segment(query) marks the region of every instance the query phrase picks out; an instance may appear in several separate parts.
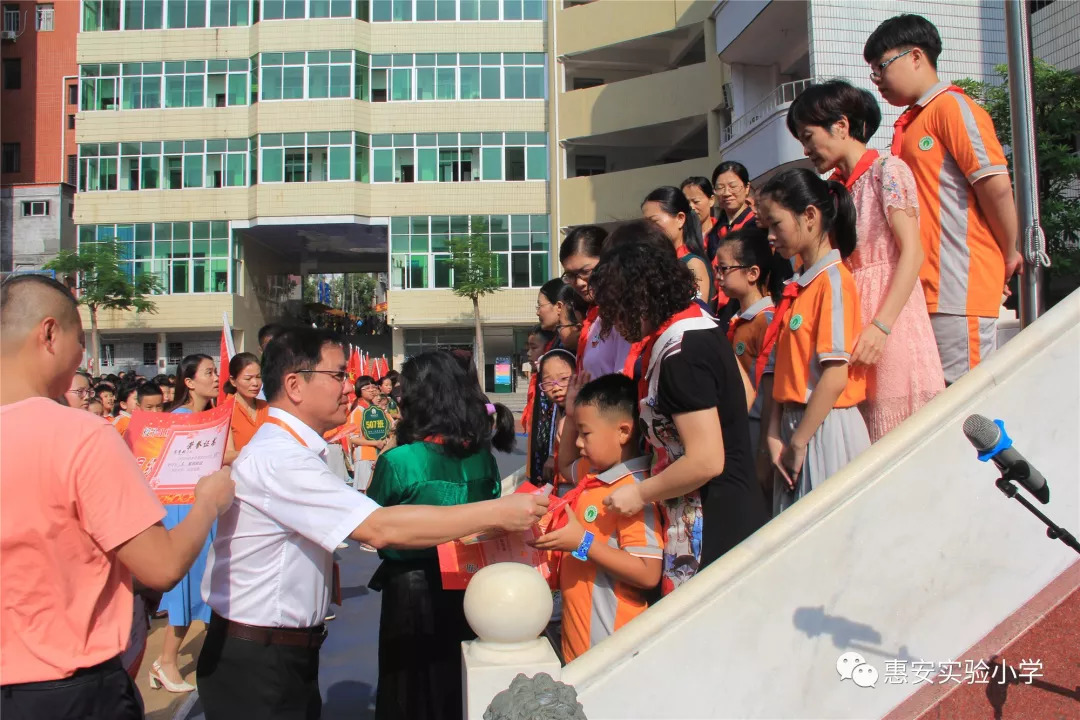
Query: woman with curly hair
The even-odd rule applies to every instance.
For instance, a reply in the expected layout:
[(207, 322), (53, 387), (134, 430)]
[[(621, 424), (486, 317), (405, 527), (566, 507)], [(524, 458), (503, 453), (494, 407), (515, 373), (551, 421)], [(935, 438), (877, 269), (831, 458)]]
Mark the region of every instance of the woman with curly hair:
[[(696, 286), (693, 274), (677, 257), (659, 229), (649, 221), (633, 221), (615, 229), (591, 277), (601, 321), (640, 348), (640, 378), (638, 387), (641, 421), (654, 457), (649, 479), (614, 491), (604, 504), (623, 515), (638, 513), (647, 502), (661, 502), (667, 512), (670, 538), (688, 537), (694, 558), (677, 557), (674, 541), (665, 548), (662, 592), (670, 592), (688, 573), (702, 568), (742, 541), (768, 520), (767, 508), (756, 480), (749, 434), (746, 394), (737, 359), (721, 327), (695, 302)], [(699, 534), (696, 521), (688, 526), (686, 518), (696, 518), (700, 507), (703, 523)]]
[[(490, 404), (480, 387), (470, 359), (456, 357), (449, 351), (425, 352), (407, 361), (401, 371), (401, 419), (396, 427), (397, 447), (384, 453), (376, 464), (368, 495), (380, 505), (461, 505), (500, 497), (501, 476), (491, 449), (512, 452), (515, 437), (513, 413), (504, 406)], [(465, 619), (463, 607), (464, 591), (443, 590), (435, 547), (422, 550), (379, 550), (382, 561), (369, 586), (382, 592), (375, 718), (408, 718), (412, 720), (461, 718), (462, 701), (460, 642), (476, 638)]]

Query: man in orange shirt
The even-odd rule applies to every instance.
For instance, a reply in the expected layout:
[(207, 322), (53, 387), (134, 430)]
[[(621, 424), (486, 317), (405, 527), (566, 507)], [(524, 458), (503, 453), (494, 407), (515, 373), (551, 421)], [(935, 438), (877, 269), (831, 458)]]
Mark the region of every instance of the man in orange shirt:
[(18, 275), (0, 285), (0, 553), (4, 559), (0, 567), (0, 716), (18, 718), (130, 720), (143, 717), (141, 701), (119, 658), (128, 643), (133, 615), (132, 574), (153, 589), (168, 590), (184, 575), (200, 551), (216, 517), (231, 505), (234, 485), (227, 469), (201, 479), (191, 513), (179, 526), (167, 532), (161, 523), (164, 512), (123, 440), (106, 420), (55, 402), (69, 387), (86, 345), (75, 300), (63, 285), (45, 276)]
[(889, 104), (908, 107), (896, 122), (891, 151), (909, 165), (915, 177), (920, 207), (920, 230), (926, 259), (920, 274), (947, 384), (951, 384), (996, 349), (996, 321), (1007, 282), (1022, 269), (1022, 259), (1017, 250), (1018, 223), (1006, 160), (989, 115), (959, 88), (939, 80), (936, 64), (943, 45), (936, 27), (920, 15), (899, 15), (883, 22), (864, 43), (864, 59), (871, 65), (870, 77)]

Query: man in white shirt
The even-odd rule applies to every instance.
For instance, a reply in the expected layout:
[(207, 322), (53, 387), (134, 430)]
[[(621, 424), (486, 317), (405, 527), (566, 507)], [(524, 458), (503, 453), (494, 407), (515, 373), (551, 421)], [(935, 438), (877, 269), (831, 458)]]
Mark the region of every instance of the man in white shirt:
[(327, 633), (323, 621), (329, 608), (333, 550), (348, 537), (375, 547), (424, 548), (487, 529), (524, 530), (545, 513), (548, 499), (524, 494), (454, 507), (408, 506), (383, 507), (347, 486), (326, 466), (325, 432), (344, 423), (348, 408), (346, 360), (341, 344), (327, 331), (295, 327), (276, 336), (266, 348), (262, 364), (264, 388), (270, 403), (269, 417), (233, 464), (237, 501), (221, 518), (201, 590), (214, 612), (197, 666), (198, 686), (207, 720), (241, 718), (318, 718), (322, 709), (318, 683), (319, 649)]

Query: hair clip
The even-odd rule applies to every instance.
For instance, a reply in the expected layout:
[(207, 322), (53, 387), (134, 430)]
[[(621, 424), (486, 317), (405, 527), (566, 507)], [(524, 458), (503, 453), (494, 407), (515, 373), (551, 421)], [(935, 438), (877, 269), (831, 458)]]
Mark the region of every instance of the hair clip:
[(496, 406), (491, 403), (486, 403), (485, 407), (489, 415), (496, 415)]

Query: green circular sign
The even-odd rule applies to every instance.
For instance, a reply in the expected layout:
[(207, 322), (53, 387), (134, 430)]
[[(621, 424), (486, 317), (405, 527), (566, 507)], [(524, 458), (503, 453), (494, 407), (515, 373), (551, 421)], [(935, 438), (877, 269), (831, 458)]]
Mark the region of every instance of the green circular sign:
[(934, 146), (934, 139), (928, 135), (921, 138), (919, 142), (919, 148), (924, 151), (930, 151)]
[(746, 344), (741, 341), (736, 343), (734, 347), (734, 351), (737, 356), (740, 356), (744, 354), (746, 350)]
[(596, 506), (591, 505), (587, 507), (584, 513), (584, 517), (585, 521), (590, 523), (595, 521), (598, 515), (598, 511)]
[(362, 433), (367, 440), (377, 441), (386, 439), (389, 434), (390, 428), (390, 423), (384, 411), (376, 406), (372, 405), (365, 410), (362, 417)]
[(794, 314), (789, 323), (789, 328), (793, 331), (797, 331), (801, 326), (803, 322), (803, 317), (799, 314)]

